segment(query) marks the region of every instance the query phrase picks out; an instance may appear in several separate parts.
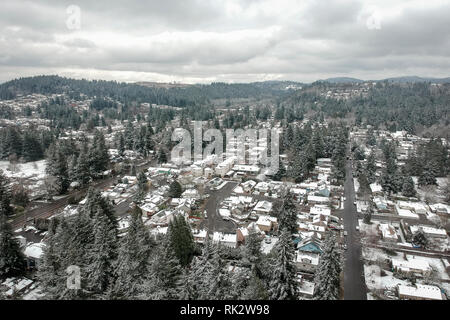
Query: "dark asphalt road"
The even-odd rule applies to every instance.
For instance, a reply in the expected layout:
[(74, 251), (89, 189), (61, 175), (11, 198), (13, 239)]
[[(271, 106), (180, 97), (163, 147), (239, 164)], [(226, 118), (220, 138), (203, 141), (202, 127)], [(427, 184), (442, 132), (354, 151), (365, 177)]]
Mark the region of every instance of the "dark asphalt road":
[(210, 191), (210, 195), (205, 206), (205, 210), (207, 211), (207, 218), (201, 225), (201, 227), (205, 227), (211, 232), (217, 231), (226, 233), (228, 232), (232, 233), (236, 231), (236, 225), (231, 221), (226, 221), (222, 219), (218, 212), (218, 204), (226, 198), (230, 196), (233, 189), (239, 183), (229, 181), (222, 189), (215, 191)]
[(355, 199), (351, 161), (348, 159), (346, 169), (345, 194), (346, 199), (344, 203), (344, 211), (343, 215), (344, 223), (344, 229), (348, 234), (346, 237), (345, 242), (348, 248), (345, 252), (344, 279), (344, 300), (367, 300), (366, 286), (365, 284), (363, 264), (361, 257), (361, 246), (359, 232), (356, 231), (357, 221), (356, 207), (353, 203)]

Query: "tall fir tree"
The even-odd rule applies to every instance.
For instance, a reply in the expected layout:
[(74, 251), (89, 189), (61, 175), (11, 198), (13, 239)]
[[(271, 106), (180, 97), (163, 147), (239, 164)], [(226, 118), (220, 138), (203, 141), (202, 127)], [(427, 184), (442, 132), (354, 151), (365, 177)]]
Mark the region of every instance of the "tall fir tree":
[(298, 284), (296, 280), (296, 268), (294, 264), (295, 251), (291, 233), (286, 229), (282, 229), (279, 240), (274, 247), (275, 255), (272, 262), (272, 273), (269, 288), (269, 295), (271, 300), (297, 300), (298, 296)]
[(314, 280), (315, 285), (313, 298), (316, 300), (338, 300), (340, 292), (340, 276), (342, 268), (341, 257), (336, 247), (335, 235), (329, 234), (325, 241), (319, 263)]

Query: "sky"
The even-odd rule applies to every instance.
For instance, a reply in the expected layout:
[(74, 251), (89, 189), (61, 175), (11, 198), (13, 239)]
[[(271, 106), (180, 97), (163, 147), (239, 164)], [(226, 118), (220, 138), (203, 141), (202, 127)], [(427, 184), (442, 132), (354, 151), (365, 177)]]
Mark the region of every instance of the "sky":
[(374, 1), (346, 0), (163, 0), (156, 1), (128, 0), (124, 1), (58, 0), (2, 0), (0, 12), (0, 82), (33, 75), (52, 74), (76, 78), (113, 80), (130, 82), (143, 81), (197, 83), (224, 82), (246, 82), (272, 80), (289, 80), (307, 82), (333, 77), (353, 77), (368, 80), (399, 76), (450, 77), (450, 0), (378, 0)]

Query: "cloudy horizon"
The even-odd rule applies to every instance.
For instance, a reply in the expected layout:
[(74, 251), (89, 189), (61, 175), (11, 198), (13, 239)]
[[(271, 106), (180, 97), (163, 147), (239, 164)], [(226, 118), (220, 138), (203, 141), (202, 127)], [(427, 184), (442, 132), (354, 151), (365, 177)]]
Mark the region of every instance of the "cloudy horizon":
[(287, 80), (307, 82), (333, 77), (353, 77), (366, 80), (375, 80), (399, 76), (450, 77), (450, 0), (420, 1), (369, 1), (349, 0), (345, 1), (283, 0), (217, 0), (213, 1), (183, 0), (150, 1), (144, 4), (137, 0), (117, 1), (31, 1), (3, 0), (0, 15), (0, 82), (22, 77), (45, 74), (54, 74), (75, 78), (100, 79), (130, 82), (143, 81), (197, 83), (207, 83), (215, 81), (234, 82), (248, 82), (270, 80)]

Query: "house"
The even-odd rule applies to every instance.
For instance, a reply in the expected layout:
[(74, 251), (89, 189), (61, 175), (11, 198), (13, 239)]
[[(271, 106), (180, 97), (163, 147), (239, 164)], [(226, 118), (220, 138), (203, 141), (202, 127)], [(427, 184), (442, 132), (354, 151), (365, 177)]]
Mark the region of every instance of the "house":
[(330, 158), (318, 158), (317, 161), (317, 165), (323, 167), (331, 167), (332, 165), (332, 159)]
[(237, 164), (231, 168), (235, 171), (238, 171), (243, 172), (247, 174), (250, 174), (255, 175), (259, 173), (260, 169), (258, 166), (250, 165)]
[(309, 204), (328, 204), (330, 201), (329, 197), (325, 197), (313, 195), (308, 195), (307, 200)]
[(27, 268), (30, 269), (34, 268), (39, 269), (40, 263), (41, 265), (43, 255), (43, 251), (45, 247), (45, 243), (39, 242), (41, 243), (31, 243), (26, 246), (23, 253), (26, 258)]
[(310, 215), (323, 215), (328, 216), (331, 214), (331, 210), (329, 207), (321, 205), (314, 205), (314, 206), (310, 208)]
[(297, 268), (298, 271), (313, 273), (316, 271), (319, 261), (319, 254), (312, 253), (308, 253), (301, 251), (297, 251), (296, 257), (294, 263)]
[(300, 241), (297, 245), (297, 249), (301, 252), (305, 252), (321, 254), (322, 252), (322, 241), (317, 238), (318, 237), (310, 236), (312, 237), (307, 237)]
[(260, 230), (265, 232), (269, 232), (274, 229), (276, 229), (278, 225), (277, 222), (277, 218), (266, 215), (260, 215), (258, 218), (257, 222), (256, 220), (256, 225)]
[(147, 203), (142, 204), (144, 205), (139, 205), (139, 207), (142, 211), (145, 214), (149, 217), (155, 214), (159, 209), (157, 205), (153, 203), (149, 202)]
[(264, 194), (268, 192), (270, 187), (270, 184), (266, 182), (259, 182), (255, 187), (255, 191), (259, 192)]
[(438, 228), (422, 225), (412, 225), (414, 226), (410, 226), (411, 233), (413, 234), (419, 230), (420, 228), (425, 234), (425, 235), (431, 238), (440, 238), (445, 239), (447, 238), (447, 234), (445, 229)]
[(416, 286), (398, 285), (398, 293), (399, 299), (420, 300), (444, 300), (443, 295), (439, 287), (435, 286), (417, 284)]
[(199, 230), (200, 229), (194, 229), (192, 232), (194, 240), (194, 242), (202, 244), (205, 242), (208, 234), (207, 235), (207, 230), (203, 229)]
[(245, 240), (249, 234), (249, 230), (246, 228), (241, 227), (243, 228), (238, 228), (236, 231), (237, 240), (238, 244), (245, 244)]
[(371, 185), (370, 183), (370, 188), (373, 196), (378, 195), (380, 196), (384, 194), (383, 193), (382, 186), (380, 184), (376, 183), (372, 183)]
[(212, 239), (213, 243), (219, 244), (232, 248), (236, 248), (237, 246), (237, 238), (236, 234), (232, 234), (219, 232), (214, 232), (213, 235)]
[(200, 199), (200, 195), (198, 191), (199, 190), (193, 189), (188, 189), (184, 191), (181, 196), (183, 198), (196, 199)]
[(391, 225), (386, 223), (383, 223), (379, 224), (379, 229), (382, 235), (382, 238), (387, 241), (393, 242), (397, 242), (398, 238), (395, 228)]
[(429, 274), (432, 270), (429, 264), (426, 260), (410, 258), (407, 261), (393, 258), (392, 261), (392, 265), (393, 269), (400, 272), (409, 273), (418, 273), (424, 275), (425, 275)]
[(251, 192), (254, 187), (255, 187), (256, 183), (256, 182), (252, 180), (249, 180), (241, 184), (242, 188), (243, 188), (244, 192)]
[(272, 210), (272, 203), (268, 201), (262, 200), (264, 201), (259, 201), (253, 209), (253, 211), (257, 214), (265, 214), (265, 215), (269, 214)]

